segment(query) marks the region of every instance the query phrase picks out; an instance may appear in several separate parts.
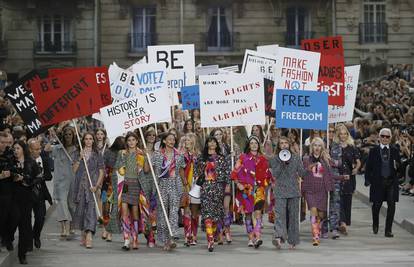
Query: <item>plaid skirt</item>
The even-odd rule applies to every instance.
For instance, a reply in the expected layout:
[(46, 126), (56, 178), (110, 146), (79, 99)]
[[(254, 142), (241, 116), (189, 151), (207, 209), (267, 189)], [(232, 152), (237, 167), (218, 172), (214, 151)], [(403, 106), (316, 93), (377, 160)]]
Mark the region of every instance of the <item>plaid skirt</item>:
[(326, 212), (327, 211), (328, 193), (323, 191), (319, 191), (321, 192), (305, 192), (305, 197), (308, 207), (309, 210), (313, 207), (317, 208), (318, 210)]
[(139, 196), (141, 189), (141, 187), (138, 178), (125, 178), (124, 182), (124, 186), (123, 186), (121, 198), (123, 203), (127, 203), (131, 205), (138, 206), (139, 200)]

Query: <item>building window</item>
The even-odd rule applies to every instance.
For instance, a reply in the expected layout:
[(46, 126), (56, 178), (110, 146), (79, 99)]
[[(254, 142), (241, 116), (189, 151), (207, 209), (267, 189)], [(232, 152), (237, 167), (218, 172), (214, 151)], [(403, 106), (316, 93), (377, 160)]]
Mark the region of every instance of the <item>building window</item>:
[(213, 7), (208, 9), (208, 21), (207, 46), (209, 51), (225, 50), (229, 50), (233, 47), (232, 18), (232, 12), (231, 8), (221, 7)]
[(147, 46), (151, 45), (155, 45), (157, 43), (156, 28), (156, 7), (143, 7), (139, 8), (135, 8), (133, 14), (133, 21), (131, 39), (131, 52), (142, 51), (146, 50)]
[(387, 43), (387, 31), (388, 27), (386, 23), (386, 15), (385, 11), (386, 7), (386, 3), (385, 0), (364, 0), (363, 5), (363, 23), (360, 24), (360, 43)]
[(71, 41), (72, 39), (72, 34), (71, 23), (70, 19), (64, 16), (60, 15), (45, 15), (40, 17), (38, 21), (39, 34), (38, 37), (38, 42), (36, 43), (35, 50), (36, 53), (71, 53), (75, 51), (75, 43)]
[(287, 21), (286, 44), (287, 46), (296, 47), (300, 47), (301, 40), (306, 39), (312, 38), (312, 32), (310, 31), (311, 25), (309, 12), (306, 8), (300, 7), (291, 7), (287, 9)]

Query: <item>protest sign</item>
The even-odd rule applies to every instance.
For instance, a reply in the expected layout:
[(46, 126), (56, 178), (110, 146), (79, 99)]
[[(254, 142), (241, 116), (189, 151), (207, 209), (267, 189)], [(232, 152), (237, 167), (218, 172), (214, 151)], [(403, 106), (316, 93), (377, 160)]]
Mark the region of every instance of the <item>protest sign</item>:
[(62, 121), (92, 114), (98, 111), (102, 107), (102, 103), (96, 77), (96, 72), (92, 69), (87, 70), (73, 71), (56, 76), (40, 80), (35, 80), (32, 84), (32, 89), (41, 122), (45, 125), (55, 124)]
[(273, 55), (277, 55), (277, 51), (279, 47), (279, 45), (275, 44), (271, 45), (269, 45), (257, 46), (256, 51), (257, 49), (257, 52), (269, 54)]
[(186, 86), (195, 84), (195, 57), (194, 44), (187, 44), (185, 45), (174, 45), (152, 46), (148, 46), (148, 63), (153, 64), (160, 64), (167, 69), (168, 83), (167, 85), (169, 90), (172, 91), (173, 105), (178, 105), (179, 103), (177, 94), (183, 86)]
[(97, 67), (73, 68), (53, 69), (49, 69), (48, 71), (49, 77), (53, 77), (56, 76), (73, 71), (88, 71), (91, 69), (93, 69), (95, 73), (96, 81), (97, 84), (101, 95), (102, 105), (104, 106), (109, 105), (112, 103), (112, 99), (110, 90), (110, 86), (108, 72), (108, 68), (105, 66), (101, 67)]
[(276, 63), (276, 56), (269, 54), (261, 53), (251, 50), (246, 49), (243, 63), (241, 73), (254, 73), (261, 74), (263, 78), (269, 79), (270, 80), (274, 80), (275, 76), (274, 72), (274, 68)]
[(222, 67), (224, 68), (219, 68), (219, 73), (222, 74), (233, 73), (237, 73), (239, 72), (239, 68), (238, 65), (232, 65), (234, 66)]
[(195, 74), (196, 76), (207, 75), (214, 75), (219, 73), (219, 66), (217, 65), (208, 65), (204, 66), (197, 66), (195, 70)]
[(134, 89), (135, 83), (134, 85), (133, 75), (132, 71), (125, 70), (119, 67), (115, 64), (111, 64), (109, 67), (108, 72), (110, 82), (110, 86), (111, 94), (114, 99), (121, 100), (128, 98), (134, 97)]
[[(280, 47), (276, 56), (277, 60), (275, 68), (275, 83), (274, 87), (276, 92), (279, 89), (310, 90), (316, 91), (317, 87), (319, 67), (320, 57), (320, 53)], [(275, 104), (273, 100), (272, 108), (275, 108)]]
[(11, 103), (14, 107), (24, 122), (26, 126), (29, 137), (35, 136), (45, 131), (49, 128), (41, 123), (38, 113), (31, 87), (31, 82), (37, 79), (40, 79), (38, 72), (34, 70), (25, 75), (15, 83), (11, 85), (4, 89), (5, 97), (10, 100)]
[(300, 90), (292, 90), (276, 89), (276, 127), (281, 128), (292, 128), (309, 129), (326, 130), (328, 125), (328, 120), (327, 116), (328, 112), (328, 94), (325, 92), (320, 92)]
[(259, 77), (255, 74), (220, 74), (209, 76), (200, 76), (200, 107), (201, 127), (245, 126), (246, 125), (265, 124), (264, 97), (263, 78)]
[(325, 37), (317, 39), (312, 39), (302, 40), (301, 44), (303, 49), (310, 51), (319, 52), (321, 53), (321, 57), (319, 69), (318, 84), (318, 90), (321, 91), (328, 92), (329, 96), (329, 105), (336, 105), (343, 106), (345, 102), (344, 75), (344, 54), (341, 35), (336, 37)]
[(135, 85), (133, 96), (146, 94), (153, 91), (158, 90), (164, 89), (168, 82), (167, 78), (166, 69), (162, 66), (158, 64), (135, 64), (133, 67), (134, 86)]
[(343, 122), (352, 121), (353, 117), (354, 110), (357, 90), (358, 86), (358, 82), (360, 69), (360, 65), (345, 67), (345, 106), (329, 106), (328, 112), (329, 116), (329, 123), (336, 123)]
[(186, 110), (199, 109), (200, 107), (199, 85), (194, 85), (192, 86), (186, 86), (181, 88), (182, 108), (184, 110)]
[(165, 121), (171, 121), (169, 94), (165, 83), (162, 88), (155, 90), (143, 95), (138, 95), (137, 97), (125, 99), (117, 103), (104, 107), (100, 110), (101, 118), (105, 126), (109, 138), (113, 139), (125, 133), (150, 124)]

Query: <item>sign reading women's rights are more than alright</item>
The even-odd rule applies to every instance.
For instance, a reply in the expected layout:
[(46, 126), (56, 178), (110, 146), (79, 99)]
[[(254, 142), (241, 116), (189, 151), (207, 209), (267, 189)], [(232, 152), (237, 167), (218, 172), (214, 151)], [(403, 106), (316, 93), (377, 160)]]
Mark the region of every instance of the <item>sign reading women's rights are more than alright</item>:
[(195, 85), (195, 53), (194, 44), (186, 44), (184, 45), (170, 45), (152, 46), (148, 46), (148, 63), (160, 65), (167, 69), (168, 79), (167, 85), (169, 90), (172, 91), (173, 105), (179, 105), (178, 94), (183, 86)]
[(278, 89), (276, 92), (276, 126), (279, 128), (292, 128), (309, 129), (326, 130), (328, 121), (328, 92), (323, 92), (299, 90), (290, 90)]
[[(320, 59), (320, 53), (287, 48), (279, 47), (278, 52), (276, 56), (277, 60), (275, 68), (275, 80), (274, 88), (280, 89), (299, 90), (307, 90), (316, 91), (318, 88), (318, 78)], [(271, 106), (275, 108), (275, 103)]]
[(264, 91), (263, 78), (254, 73), (250, 74), (223, 74), (208, 76), (200, 76), (199, 80), (200, 90), (200, 105), (201, 127), (215, 127), (238, 126), (261, 124), (265, 124), (264, 95)]

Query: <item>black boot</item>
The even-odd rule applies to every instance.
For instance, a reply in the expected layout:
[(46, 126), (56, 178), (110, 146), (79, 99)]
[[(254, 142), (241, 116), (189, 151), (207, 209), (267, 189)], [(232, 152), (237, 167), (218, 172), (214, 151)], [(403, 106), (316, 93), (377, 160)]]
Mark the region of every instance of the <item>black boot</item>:
[(19, 259), (20, 264), (28, 264), (27, 260), (26, 259), (26, 255), (21, 255), (20, 254)]

